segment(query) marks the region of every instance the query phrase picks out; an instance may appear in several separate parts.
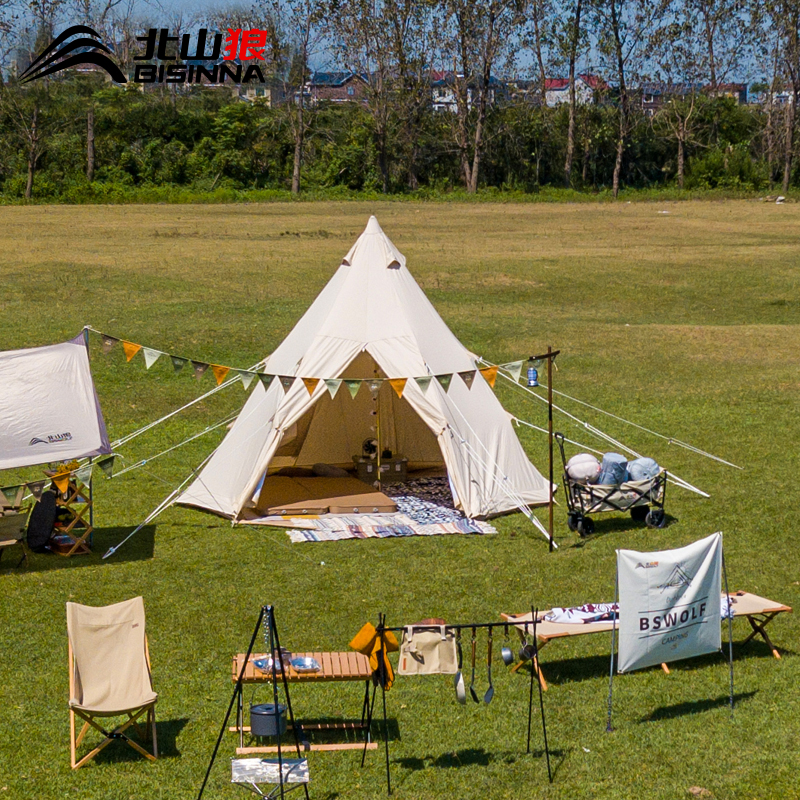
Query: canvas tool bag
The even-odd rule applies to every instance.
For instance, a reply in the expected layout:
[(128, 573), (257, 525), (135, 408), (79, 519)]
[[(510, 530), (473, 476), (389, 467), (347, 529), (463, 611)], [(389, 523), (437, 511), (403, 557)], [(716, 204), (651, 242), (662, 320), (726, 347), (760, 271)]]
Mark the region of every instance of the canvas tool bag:
[(412, 626), (404, 627), (403, 637), (400, 647), (398, 674), (403, 675), (452, 674), (457, 673), (457, 658), (455, 634), (444, 625), (426, 626)]

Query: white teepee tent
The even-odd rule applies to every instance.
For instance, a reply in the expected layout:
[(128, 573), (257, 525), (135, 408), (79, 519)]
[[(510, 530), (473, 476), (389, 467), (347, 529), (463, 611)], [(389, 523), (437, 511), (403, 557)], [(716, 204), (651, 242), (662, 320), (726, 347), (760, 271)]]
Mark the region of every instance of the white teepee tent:
[(456, 506), (470, 517), (488, 517), (525, 506), (548, 503), (548, 483), (527, 458), (504, 410), (480, 372), (470, 386), (454, 374), (447, 393), (435, 378), (424, 391), (413, 378), (475, 370), (475, 357), (453, 335), (406, 268), (405, 258), (385, 235), (374, 215), (329, 282), (281, 345), (265, 362), (264, 373), (299, 377), (286, 392), (277, 378), (266, 389), (258, 383), (232, 428), (191, 485), (175, 501), (236, 519), (250, 506), (265, 475), (283, 466), (310, 466), (319, 462), (352, 467), (352, 456), (361, 453), (363, 439), (376, 436), (373, 395), (363, 385), (354, 399), (343, 383), (333, 398), (323, 379), (310, 394), (301, 378), (336, 379), (409, 378), (400, 398), (386, 381), (380, 390), (380, 445), (409, 458), (409, 469), (445, 464)]

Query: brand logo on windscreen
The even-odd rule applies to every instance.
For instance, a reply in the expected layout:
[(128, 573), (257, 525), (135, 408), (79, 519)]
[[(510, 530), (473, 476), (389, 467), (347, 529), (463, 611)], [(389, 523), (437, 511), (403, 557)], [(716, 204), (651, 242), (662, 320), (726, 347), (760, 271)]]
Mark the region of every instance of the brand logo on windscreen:
[(678, 589), (691, 586), (694, 576), (687, 573), (684, 568), (684, 564), (677, 564), (673, 569), (665, 583), (658, 586), (662, 593), (671, 589)]
[[(99, 34), (90, 27), (83, 25), (74, 25), (63, 31), (30, 65), (21, 76), (21, 82), (28, 82), (83, 64), (94, 64), (106, 72), (117, 83), (123, 84), (128, 81), (120, 69), (109, 57), (113, 52), (100, 41)], [(80, 37), (67, 42), (70, 37)]]
[(49, 435), (44, 439), (36, 437), (32, 438), (29, 443), (29, 446), (33, 446), (37, 444), (54, 444), (71, 440), (73, 435), (69, 432), (65, 432), (59, 434)]

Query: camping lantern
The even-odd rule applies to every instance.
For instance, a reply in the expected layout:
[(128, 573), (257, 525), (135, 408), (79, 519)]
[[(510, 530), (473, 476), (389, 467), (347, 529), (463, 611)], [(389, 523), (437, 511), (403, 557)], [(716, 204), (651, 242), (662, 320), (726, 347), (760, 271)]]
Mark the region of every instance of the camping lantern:
[(529, 366), (527, 370), (527, 387), (539, 387), (538, 376), (538, 370), (533, 366)]

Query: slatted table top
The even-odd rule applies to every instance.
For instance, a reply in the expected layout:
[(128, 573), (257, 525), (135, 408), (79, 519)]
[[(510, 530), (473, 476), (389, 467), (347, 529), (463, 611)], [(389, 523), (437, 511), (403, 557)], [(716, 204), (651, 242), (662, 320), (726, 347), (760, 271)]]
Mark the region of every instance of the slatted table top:
[[(346, 681), (364, 681), (372, 675), (368, 657), (360, 653), (351, 652), (300, 652), (291, 654), (291, 658), (300, 657), (312, 657), (322, 666), (319, 672), (297, 672), (285, 661), (287, 681), (295, 682)], [(267, 657), (265, 654), (252, 654), (245, 668), (243, 682), (258, 682), (271, 681), (271, 672), (265, 673), (256, 668), (252, 661)], [(237, 682), (246, 653), (234, 656), (232, 663), (232, 680)]]

